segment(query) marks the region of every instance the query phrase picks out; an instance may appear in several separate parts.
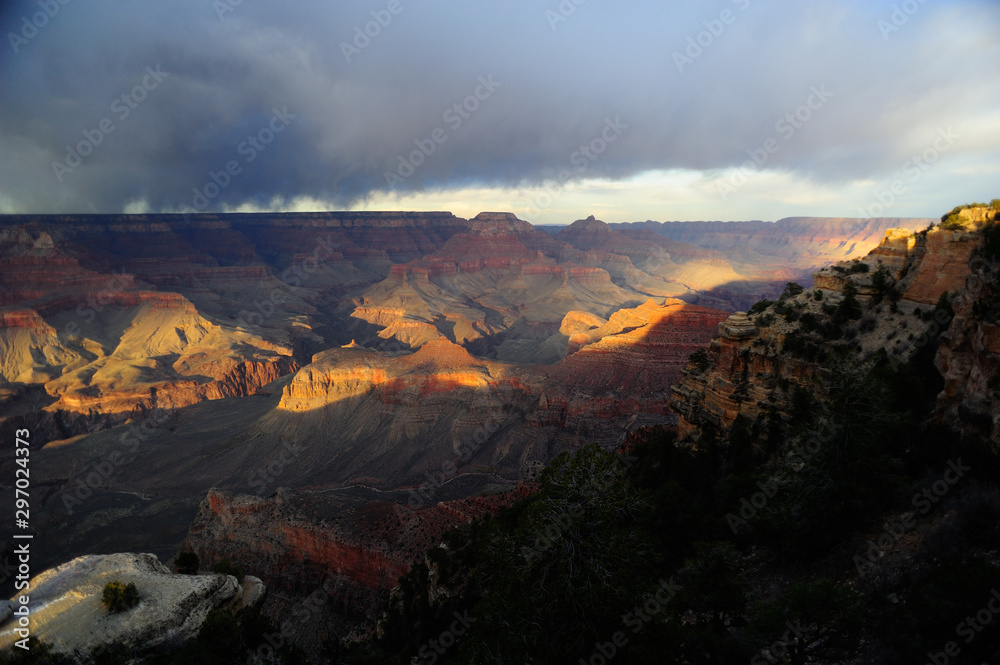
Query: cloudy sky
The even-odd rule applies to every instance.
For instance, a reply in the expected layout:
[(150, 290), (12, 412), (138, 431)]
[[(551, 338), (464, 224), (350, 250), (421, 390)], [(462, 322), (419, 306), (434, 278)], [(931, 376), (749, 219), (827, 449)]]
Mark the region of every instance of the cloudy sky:
[(50, 213), (369, 209), (450, 210), (467, 217), (483, 210), (511, 211), (534, 223), (567, 223), (592, 213), (605, 221), (775, 219), (786, 216), (937, 216), (958, 203), (1000, 197), (1000, 0), (884, 0), (710, 0), (684, 3), (631, 0), (379, 0), (354, 2), (231, 0), (35, 0), (0, 3), (0, 213)]

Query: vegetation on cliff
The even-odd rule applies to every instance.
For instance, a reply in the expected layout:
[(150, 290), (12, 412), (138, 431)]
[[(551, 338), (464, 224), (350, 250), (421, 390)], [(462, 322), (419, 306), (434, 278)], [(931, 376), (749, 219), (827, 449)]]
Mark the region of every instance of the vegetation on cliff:
[[(700, 417), (683, 441), (669, 429), (640, 430), (615, 454), (590, 446), (557, 459), (543, 474), (540, 491), (508, 510), (454, 531), (402, 580), (375, 641), (353, 647), (349, 662), (532, 663), (836, 663), (996, 662), (1000, 655), (1000, 624), (989, 605), (1000, 595), (1000, 463), (987, 437), (960, 434), (934, 418), (945, 381), (936, 364), (950, 324), (961, 325), (965, 296), (940, 298), (928, 312), (903, 299), (902, 272), (875, 265), (867, 271), (846, 267), (840, 292), (788, 288), (777, 303), (763, 303), (751, 314), (773, 319), (740, 343), (766, 357), (791, 357), (796, 371), (774, 376), (770, 400), (752, 401), (757, 375), (746, 370), (754, 360), (735, 351), (732, 360), (745, 368), (734, 372), (727, 403), (738, 407), (733, 420)], [(688, 378), (707, 383), (722, 356), (716, 352), (693, 355)], [(995, 225), (990, 220), (982, 229), (978, 256), (989, 257)], [(894, 352), (903, 322), (911, 326), (906, 351)], [(458, 633), (455, 620), (461, 616), (472, 620)]]
[(103, 589), (102, 602), (108, 611), (114, 613), (124, 612), (138, 604), (140, 597), (136, 585), (133, 583), (126, 584), (119, 581), (113, 581), (107, 583)]
[[(729, 337), (691, 355), (683, 387), (682, 429), (641, 429), (613, 453), (593, 444), (558, 456), (541, 475), (536, 492), (494, 515), (454, 529), (401, 579), (373, 640), (338, 644), (313, 657), (333, 663), (844, 663), (997, 662), (1000, 657), (1000, 623), (992, 608), (1000, 598), (1000, 469), (987, 416), (1000, 397), (1000, 380), (987, 341), (1000, 308), (994, 296), (1000, 245), (996, 211), (955, 210), (955, 222), (929, 233), (932, 239), (946, 233), (976, 246), (963, 273), (929, 255), (927, 232), (900, 254), (842, 264), (824, 273), (821, 285), (809, 290), (790, 282), (776, 301), (764, 301), (721, 325)], [(255, 614), (211, 613), (197, 639), (176, 652), (149, 658), (148, 662), (233, 663), (275, 628)], [(286, 646), (268, 662), (298, 662), (305, 654)], [(965, 425), (959, 433), (950, 427), (948, 395)], [(950, 288), (975, 278), (978, 288)], [(921, 277), (919, 260), (931, 265)]]

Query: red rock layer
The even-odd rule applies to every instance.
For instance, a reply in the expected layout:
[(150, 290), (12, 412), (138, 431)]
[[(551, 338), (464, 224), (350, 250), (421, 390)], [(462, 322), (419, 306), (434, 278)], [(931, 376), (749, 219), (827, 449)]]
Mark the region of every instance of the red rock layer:
[(492, 513), (524, 496), (531, 490), (522, 486), (515, 491), (454, 501), (442, 502), (413, 510), (406, 505), (382, 501), (359, 501), (340, 494), (280, 491), (270, 498), (239, 496), (213, 490), (204, 498), (182, 548), (197, 553), (205, 569), (226, 557), (264, 581), (270, 591), (264, 612), (281, 623), (298, 600), (322, 588), (334, 595), (321, 614), (292, 627), (302, 643), (318, 647), (329, 635), (364, 634), (374, 627), (398, 578), (452, 527)]

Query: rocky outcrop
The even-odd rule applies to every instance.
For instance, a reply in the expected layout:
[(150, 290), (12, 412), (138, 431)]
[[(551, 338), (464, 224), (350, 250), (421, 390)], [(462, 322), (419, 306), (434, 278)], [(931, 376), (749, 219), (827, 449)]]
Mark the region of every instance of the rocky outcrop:
[[(451, 528), (492, 513), (526, 495), (528, 489), (523, 487), (513, 491), (449, 501), (414, 501), (415, 493), (375, 493), (365, 488), (347, 489), (336, 492), (294, 491), (281, 488), (269, 499), (210, 491), (202, 502), (184, 546), (197, 553), (206, 566), (227, 557), (266, 582), (269, 592), (263, 611), (282, 626), (283, 633), (314, 653), (330, 637), (370, 635), (398, 578)], [(322, 590), (327, 598), (320, 612), (302, 612), (298, 600)], [(284, 621), (293, 614), (301, 619)]]
[(993, 243), (987, 246), (982, 235), (973, 232), (987, 224), (995, 226), (1000, 222), (1000, 210), (976, 207), (959, 211), (959, 218), (964, 228), (952, 232), (948, 239), (959, 248), (954, 254), (971, 257), (964, 275), (949, 262), (937, 260), (935, 281), (960, 282), (951, 292), (954, 317), (941, 336), (935, 362), (944, 379), (944, 387), (938, 398), (936, 414), (939, 419), (970, 436), (989, 440), (1000, 451), (1000, 287), (1000, 257), (997, 253), (995, 230)]
[(634, 399), (640, 395), (664, 394), (677, 379), (690, 354), (702, 346), (714, 333), (720, 320), (726, 317), (725, 313), (671, 299), (661, 305), (651, 299), (641, 306), (617, 311), (603, 325), (575, 333), (569, 340), (570, 354), (553, 375), (562, 377), (567, 385), (585, 386), (596, 394), (628, 396)]
[(737, 340), (754, 336), (757, 331), (756, 326), (748, 318), (745, 312), (736, 312), (728, 317), (725, 321), (719, 324), (719, 336), (731, 340)]
[[(259, 579), (247, 576), (241, 584), (235, 577), (219, 574), (186, 575), (172, 574), (153, 554), (120, 554), (82, 556), (38, 575), (30, 581), (31, 634), (44, 642), (51, 643), (56, 652), (72, 656), (85, 656), (113, 644), (120, 644), (133, 653), (144, 654), (160, 648), (180, 645), (194, 637), (209, 611), (225, 607), (235, 611), (244, 607), (244, 599), (259, 602), (263, 595), (263, 584)], [(139, 605), (120, 613), (109, 613), (101, 601), (104, 585), (112, 581), (135, 584), (139, 594)], [(9, 648), (19, 638), (14, 621), (9, 620), (0, 629), (0, 648)]]
[[(815, 289), (787, 295), (769, 307), (757, 308), (753, 315), (735, 314), (719, 325), (719, 335), (706, 350), (706, 356), (686, 366), (683, 379), (674, 387), (670, 406), (678, 414), (680, 437), (695, 440), (707, 430), (726, 433), (740, 415), (755, 423), (766, 413), (787, 417), (796, 388), (815, 393), (817, 379), (824, 370), (817, 361), (824, 348), (840, 347), (857, 352), (856, 365), (883, 352), (894, 362), (905, 362), (927, 344), (938, 345), (937, 365), (945, 377), (945, 388), (938, 400), (938, 417), (967, 431), (995, 438), (1000, 415), (996, 400), (997, 338), (995, 320), (989, 320), (994, 279), (990, 264), (982, 258), (982, 221), (993, 213), (966, 219), (966, 226), (937, 227), (914, 234), (900, 229), (889, 229), (880, 244), (864, 258), (841, 262), (814, 274)], [(834, 325), (830, 317), (840, 309), (849, 285), (856, 294), (860, 313)]]

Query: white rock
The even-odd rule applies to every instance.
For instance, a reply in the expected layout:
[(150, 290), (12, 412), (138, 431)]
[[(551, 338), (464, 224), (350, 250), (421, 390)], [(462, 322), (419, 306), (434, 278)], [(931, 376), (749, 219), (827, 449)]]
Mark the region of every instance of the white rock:
[[(209, 611), (230, 604), (243, 607), (247, 588), (256, 589), (254, 584), (240, 586), (234, 577), (220, 574), (184, 575), (171, 573), (153, 554), (118, 553), (109, 555), (92, 555), (80, 557), (58, 567), (47, 570), (32, 579), (29, 586), (31, 634), (53, 645), (56, 650), (67, 654), (91, 652), (99, 646), (118, 642), (140, 652), (159, 647), (180, 644), (195, 636)], [(116, 581), (136, 584), (140, 597), (138, 606), (120, 613), (109, 613), (101, 602), (105, 583)], [(0, 630), (0, 649), (10, 647), (18, 638), (13, 622), (8, 621)], [(263, 596), (263, 584), (255, 578), (249, 578), (261, 584), (251, 595)]]

